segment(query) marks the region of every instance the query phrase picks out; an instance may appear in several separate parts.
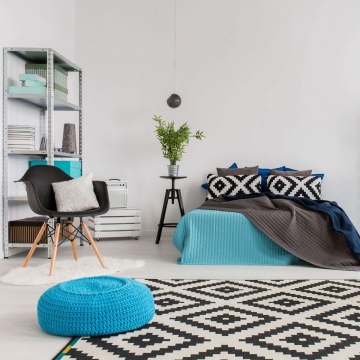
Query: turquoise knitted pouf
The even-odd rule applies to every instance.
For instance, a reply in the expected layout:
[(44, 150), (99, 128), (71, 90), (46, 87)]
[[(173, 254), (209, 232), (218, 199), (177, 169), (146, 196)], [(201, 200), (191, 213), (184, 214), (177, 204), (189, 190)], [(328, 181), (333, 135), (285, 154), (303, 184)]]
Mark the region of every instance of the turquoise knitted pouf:
[(97, 336), (124, 332), (136, 329), (143, 326), (151, 320), (155, 313), (154, 300), (150, 289), (142, 283), (133, 279), (108, 276), (98, 276), (72, 280), (61, 283), (48, 289), (39, 299), (37, 309), (39, 326), (45, 331), (52, 334), (66, 336)]

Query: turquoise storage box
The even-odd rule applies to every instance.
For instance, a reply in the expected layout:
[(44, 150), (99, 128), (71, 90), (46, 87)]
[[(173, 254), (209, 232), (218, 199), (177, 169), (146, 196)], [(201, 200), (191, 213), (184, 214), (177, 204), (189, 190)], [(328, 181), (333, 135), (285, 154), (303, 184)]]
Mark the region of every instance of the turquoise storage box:
[(8, 89), (8, 94), (16, 94), (14, 95), (21, 94), (41, 95), (45, 95), (46, 93), (47, 88), (45, 87), (32, 87), (14, 86), (9, 86)]
[(44, 82), (32, 80), (23, 80), (22, 82), (22, 86), (27, 87), (46, 87), (46, 84)]
[[(8, 86), (8, 94), (19, 95), (29, 94), (32, 95), (46, 95), (47, 87), (43, 87), (35, 86), (37, 87), (25, 86)], [(55, 83), (54, 86), (54, 93), (55, 97), (62, 99), (66, 101), (67, 101), (68, 89), (62, 86)]]
[[(79, 161), (55, 161), (53, 165), (59, 168), (65, 172), (70, 176), (74, 178), (79, 178), (82, 174), (82, 169), (81, 162)], [(29, 167), (31, 167), (37, 165), (45, 165), (48, 163), (44, 160), (31, 160), (33, 161), (29, 161)]]
[[(45, 95), (46, 93), (47, 88), (44, 86), (34, 86), (36, 87), (28, 86), (9, 86), (8, 89), (8, 94), (28, 94)], [(67, 95), (69, 91), (65, 88), (57, 84), (54, 84), (54, 91), (56, 92), (57, 90)]]
[(31, 81), (41, 82), (45, 84), (46, 86), (46, 79), (36, 74), (19, 74), (19, 80), (22, 81), (30, 80)]

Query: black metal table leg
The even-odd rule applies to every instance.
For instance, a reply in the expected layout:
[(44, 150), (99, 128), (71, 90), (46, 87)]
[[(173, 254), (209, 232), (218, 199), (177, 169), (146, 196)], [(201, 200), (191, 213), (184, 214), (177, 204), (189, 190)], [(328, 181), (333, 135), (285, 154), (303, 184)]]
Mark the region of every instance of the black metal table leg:
[(182, 200), (181, 193), (180, 189), (176, 189), (177, 197), (180, 210), (181, 216), (183, 216), (185, 214)]
[(172, 178), (172, 183), (171, 194), (172, 204), (174, 204), (175, 194), (175, 180), (176, 179)]
[(169, 198), (169, 195), (171, 190), (167, 189), (165, 195), (162, 211), (159, 225), (158, 226), (158, 230), (156, 240), (156, 244), (159, 244), (161, 236), (162, 230), (164, 223), (165, 216)]

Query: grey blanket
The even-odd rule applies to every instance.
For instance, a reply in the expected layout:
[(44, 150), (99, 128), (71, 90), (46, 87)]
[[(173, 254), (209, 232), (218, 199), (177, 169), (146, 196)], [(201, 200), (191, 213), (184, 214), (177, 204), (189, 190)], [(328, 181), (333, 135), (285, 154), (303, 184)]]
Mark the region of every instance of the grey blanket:
[(345, 270), (360, 270), (360, 262), (357, 260), (349, 249), (344, 235), (334, 230), (326, 214), (310, 210), (301, 205), (285, 199), (271, 199), (264, 197), (227, 201), (221, 197), (207, 201), (198, 209), (216, 210), (241, 213), (247, 217), (256, 227), (276, 243), (284, 249), (307, 262), (320, 267), (332, 269)]

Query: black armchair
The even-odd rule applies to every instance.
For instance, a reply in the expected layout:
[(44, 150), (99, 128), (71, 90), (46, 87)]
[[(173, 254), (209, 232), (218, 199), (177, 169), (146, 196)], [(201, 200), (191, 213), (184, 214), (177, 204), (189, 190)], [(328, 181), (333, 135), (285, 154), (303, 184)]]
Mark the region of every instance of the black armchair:
[[(74, 258), (77, 261), (75, 238), (77, 237), (88, 242), (92, 247), (103, 268), (105, 268), (105, 265), (90, 233), (87, 226), (82, 218), (85, 217), (99, 215), (106, 213), (109, 209), (109, 200), (107, 186), (104, 181), (93, 181), (94, 191), (99, 204), (98, 208), (86, 210), (70, 212), (57, 211), (54, 192), (51, 183), (66, 181), (74, 179), (58, 168), (50, 165), (37, 165), (29, 168), (23, 176), (18, 182), (23, 182), (26, 188), (29, 205), (33, 212), (40, 215), (45, 215), (50, 218), (57, 218), (55, 228), (51, 227), (47, 220), (44, 222), (24, 262), (23, 267), (26, 267), (32, 256), (45, 230), (53, 242), (53, 249), (49, 276), (52, 275), (56, 258), (57, 249), (63, 242), (59, 243), (59, 238), (61, 227), (61, 218), (67, 218), (66, 231), (67, 236), (65, 240), (71, 241)], [(80, 225), (74, 228), (73, 221), (74, 217), (80, 217)], [(86, 235), (83, 234), (83, 229)]]

